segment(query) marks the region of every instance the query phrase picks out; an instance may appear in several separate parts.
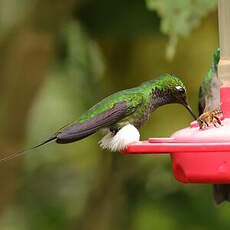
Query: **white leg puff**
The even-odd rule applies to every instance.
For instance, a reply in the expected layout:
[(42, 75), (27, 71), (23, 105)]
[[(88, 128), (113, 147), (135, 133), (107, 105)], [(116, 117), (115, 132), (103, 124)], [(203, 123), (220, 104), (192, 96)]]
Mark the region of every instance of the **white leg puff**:
[(129, 124), (125, 126), (118, 131), (115, 136), (110, 132), (106, 135), (99, 141), (100, 147), (104, 148), (102, 149), (107, 149), (114, 152), (117, 151), (121, 151), (121, 150), (126, 148), (128, 144), (139, 141), (140, 140), (140, 136), (139, 132), (133, 125)]

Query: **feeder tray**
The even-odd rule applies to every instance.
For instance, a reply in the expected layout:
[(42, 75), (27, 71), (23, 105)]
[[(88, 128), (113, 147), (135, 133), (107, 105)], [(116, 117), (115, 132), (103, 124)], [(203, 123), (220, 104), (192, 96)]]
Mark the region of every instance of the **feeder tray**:
[(223, 113), (222, 126), (216, 128), (211, 125), (210, 127), (201, 130), (196, 122), (191, 123), (190, 127), (177, 131), (169, 138), (151, 138), (147, 141), (144, 141), (131, 144), (121, 153), (126, 154), (165, 154), (169, 153), (171, 156), (173, 172), (176, 179), (181, 182), (186, 183), (230, 183), (230, 87), (222, 87), (220, 91), (221, 99), (221, 106)]

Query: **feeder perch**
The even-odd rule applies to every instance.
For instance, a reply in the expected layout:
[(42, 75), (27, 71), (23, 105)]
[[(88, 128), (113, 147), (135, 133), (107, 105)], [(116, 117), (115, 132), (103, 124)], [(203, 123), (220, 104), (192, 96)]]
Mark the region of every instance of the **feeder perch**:
[(217, 128), (213, 127), (209, 127), (201, 131), (197, 122), (192, 122), (189, 127), (178, 131), (168, 138), (149, 138), (149, 140), (131, 144), (121, 153), (126, 154), (170, 154), (172, 163), (172, 167), (175, 178), (179, 181), (185, 183), (214, 183), (221, 184), (230, 183), (230, 0), (219, 0), (218, 2), (220, 45), (220, 59), (218, 67), (218, 76), (222, 84), (220, 91), (220, 103), (223, 114), (222, 121), (222, 126)]

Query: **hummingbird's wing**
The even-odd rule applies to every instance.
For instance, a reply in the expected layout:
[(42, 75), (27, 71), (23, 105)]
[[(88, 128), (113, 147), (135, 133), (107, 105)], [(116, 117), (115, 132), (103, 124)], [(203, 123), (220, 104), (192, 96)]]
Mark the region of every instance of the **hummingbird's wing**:
[(200, 116), (203, 112), (211, 111), (219, 108), (220, 106), (220, 85), (221, 85), (217, 75), (218, 75), (217, 69), (219, 61), (220, 55), (220, 49), (218, 48), (215, 52), (213, 56), (213, 59), (212, 64), (209, 69), (201, 85), (199, 93), (199, 112)]
[(84, 138), (90, 135), (103, 128), (107, 128), (110, 127), (119, 121), (135, 112), (138, 107), (143, 103), (143, 99), (142, 95), (138, 95), (136, 94), (132, 96), (135, 97), (135, 102), (127, 101), (128, 100), (124, 101), (125, 100), (115, 103), (114, 103), (113, 107), (98, 114), (92, 118), (89, 119), (82, 122), (71, 125), (71, 126), (64, 129), (58, 134), (57, 135), (57, 140), (56, 138), (57, 143), (68, 143), (76, 141)]

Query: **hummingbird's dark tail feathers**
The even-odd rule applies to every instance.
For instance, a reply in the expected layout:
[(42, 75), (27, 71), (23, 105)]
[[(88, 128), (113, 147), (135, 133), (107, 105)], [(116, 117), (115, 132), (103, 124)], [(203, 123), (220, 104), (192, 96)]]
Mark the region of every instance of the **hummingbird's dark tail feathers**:
[(222, 203), (222, 202), (226, 201), (230, 202), (230, 184), (215, 184), (213, 187), (213, 192), (215, 201), (217, 205)]
[(13, 159), (22, 155), (26, 153), (27, 152), (39, 147), (51, 142), (57, 139), (57, 135), (56, 135), (49, 137), (49, 138), (42, 142), (32, 147), (24, 149), (24, 150), (17, 152), (9, 154), (6, 156), (2, 158), (0, 158), (0, 163), (3, 162)]

